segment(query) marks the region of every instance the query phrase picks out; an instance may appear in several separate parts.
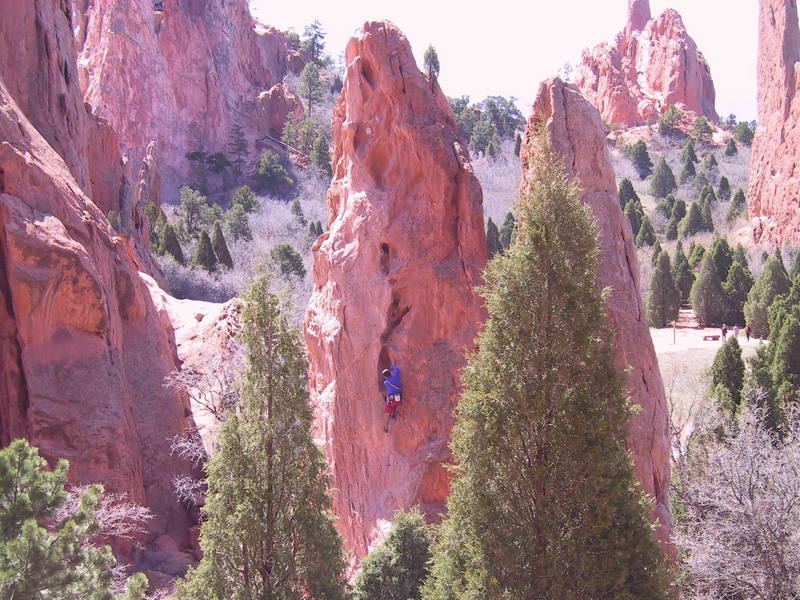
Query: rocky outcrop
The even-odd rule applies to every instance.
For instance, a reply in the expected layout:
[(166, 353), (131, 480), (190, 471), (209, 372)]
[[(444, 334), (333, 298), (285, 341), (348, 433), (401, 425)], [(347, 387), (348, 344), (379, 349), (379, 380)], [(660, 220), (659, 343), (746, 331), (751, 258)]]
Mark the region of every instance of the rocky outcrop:
[[(317, 430), (333, 472), (334, 508), (346, 547), (359, 559), (382, 534), (397, 509), (419, 504), (431, 520), (442, 512), (450, 488), (446, 464), (450, 459), (448, 444), (465, 351), (471, 348), (485, 313), (474, 290), (487, 259), (480, 186), (473, 173), (466, 144), (459, 137), (453, 114), (437, 82), (428, 80), (416, 67), (408, 40), (389, 22), (367, 22), (347, 46), (345, 85), (334, 112), (334, 178), (328, 193), (330, 228), (313, 244), (315, 285), (304, 327), (310, 358), (310, 391), (315, 410)], [(402, 372), (406, 400), (386, 434), (380, 370), (397, 364)]]
[(606, 123), (627, 126), (652, 124), (667, 107), (674, 104), (694, 116), (704, 116), (714, 123), (719, 121), (715, 108), (715, 91), (708, 64), (687, 32), (680, 16), (675, 10), (668, 9), (657, 18), (650, 19), (649, 0), (629, 0), (628, 23), (613, 43), (605, 42), (583, 53), (582, 62), (576, 71), (575, 83), (585, 97), (597, 107)]
[[(19, 436), (27, 437), (47, 459), (68, 458), (72, 483), (101, 483), (114, 492), (123, 492), (153, 510), (149, 541), (165, 535), (178, 546), (189, 545), (190, 514), (173, 499), (172, 477), (191, 472), (190, 466), (170, 454), (170, 439), (191, 424), (187, 400), (162, 386), (164, 376), (178, 365), (172, 328), (159, 317), (125, 241), (116, 235), (99, 206), (111, 206), (113, 199), (102, 196), (106, 187), (113, 197), (113, 181), (99, 181), (96, 160), (104, 164), (120, 164), (120, 155), (102, 156), (115, 148), (110, 132), (88, 116), (80, 102), (70, 31), (69, 3), (35, 0), (23, 3), (3, 1), (0, 40), (8, 47), (8, 40), (15, 40), (13, 60), (0, 66), (0, 297), (0, 441), (4, 444)], [(158, 560), (146, 552), (130, 558), (158, 567)], [(28, 118), (22, 106), (31, 107), (35, 122)], [(88, 190), (95, 190), (95, 201), (91, 201)], [(31, 99), (31, 89), (42, 95)]]
[(790, 0), (760, 0), (758, 71), (758, 123), (752, 149), (748, 199), (750, 215), (753, 219), (753, 233), (756, 240), (774, 243), (800, 243), (800, 128), (800, 95), (798, 91), (798, 64), (800, 60), (800, 28), (798, 24), (797, 2)]
[(122, 150), (137, 170), (151, 141), (158, 143), (163, 193), (175, 198), (178, 185), (194, 181), (191, 165), (185, 158), (186, 152), (203, 151), (209, 153), (226, 152), (232, 126), (242, 125), (249, 148), (253, 153), (255, 140), (279, 128), (275, 123), (263, 118), (264, 102), (258, 96), (276, 85), (289, 70), (288, 40), (282, 32), (256, 24), (249, 13), (246, 0), (211, 2), (192, 0), (163, 0), (163, 10), (154, 10), (153, 0), (71, 0), (77, 42), (80, 52), (80, 80), (85, 99), (95, 113), (108, 121), (118, 134)]
[(616, 332), (615, 345), (617, 363), (620, 368), (629, 368), (627, 387), (632, 401), (642, 407), (629, 424), (627, 444), (634, 460), (636, 475), (645, 491), (655, 499), (653, 517), (658, 523), (657, 536), (668, 553), (674, 552), (669, 541), (671, 530), (668, 491), (670, 476), (670, 448), (668, 434), (668, 415), (664, 389), (653, 344), (649, 332), (639, 286), (639, 268), (635, 246), (630, 227), (619, 208), (615, 176), (607, 147), (603, 123), (597, 110), (574, 88), (557, 79), (544, 81), (540, 87), (527, 128), (525, 148), (522, 157), (524, 177), (530, 175), (528, 168), (529, 158), (536, 150), (537, 139), (534, 132), (543, 126), (552, 148), (564, 155), (567, 172), (581, 185), (584, 202), (590, 205), (598, 225), (600, 254), (598, 269), (598, 285), (612, 288), (607, 307), (610, 328)]

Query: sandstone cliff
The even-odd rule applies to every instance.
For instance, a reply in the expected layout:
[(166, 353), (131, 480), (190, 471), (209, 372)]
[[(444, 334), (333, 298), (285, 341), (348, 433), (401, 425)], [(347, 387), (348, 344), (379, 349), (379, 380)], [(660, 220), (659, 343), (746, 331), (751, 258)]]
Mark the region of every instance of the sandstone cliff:
[(542, 82), (526, 131), (526, 142), (522, 156), (524, 177), (528, 175), (527, 169), (529, 153), (537, 151), (535, 131), (545, 126), (548, 138), (554, 149), (564, 155), (567, 172), (577, 180), (583, 191), (583, 201), (590, 205), (598, 224), (600, 243), (600, 259), (598, 269), (598, 284), (613, 288), (607, 304), (609, 324), (616, 333), (615, 346), (618, 367), (630, 369), (627, 386), (632, 401), (641, 406), (641, 411), (630, 422), (627, 442), (635, 463), (635, 472), (644, 490), (655, 499), (653, 517), (659, 524), (657, 535), (667, 552), (673, 552), (669, 539), (671, 532), (668, 491), (670, 475), (670, 449), (668, 433), (668, 415), (664, 389), (639, 290), (639, 266), (630, 226), (619, 208), (615, 176), (610, 160), (603, 123), (597, 110), (574, 87), (565, 85), (559, 78)]
[(286, 115), (300, 106), (297, 98), (277, 90), (267, 94), (289, 70), (289, 52), (287, 38), (282, 32), (256, 24), (249, 13), (246, 0), (207, 1), (203, 0), (164, 0), (162, 10), (154, 10), (153, 0), (71, 0), (75, 33), (80, 55), (80, 84), (86, 100), (96, 114), (107, 120), (118, 134), (122, 151), (129, 159), (134, 171), (138, 170), (149, 144), (155, 140), (158, 149), (163, 192), (175, 198), (178, 185), (194, 181), (190, 162), (185, 159), (185, 153), (200, 150), (210, 153), (227, 151), (232, 125), (242, 125), (251, 153), (256, 153), (256, 141), (267, 134), (279, 136)]
[[(448, 102), (436, 82), (428, 80), (416, 67), (408, 40), (389, 22), (368, 22), (347, 45), (345, 86), (334, 113), (334, 178), (328, 193), (330, 228), (314, 245), (314, 290), (306, 317), (305, 331), (310, 357), (310, 391), (315, 408), (317, 429), (333, 472), (334, 508), (346, 547), (359, 559), (378, 538), (398, 508), (419, 504), (432, 520), (443, 510), (450, 485), (445, 465), (450, 458), (448, 443), (452, 426), (451, 411), (458, 398), (465, 351), (471, 347), (485, 314), (474, 290), (487, 259), (481, 192)], [(401, 367), (406, 401), (386, 434), (380, 371), (392, 364)]]
[(758, 124), (753, 144), (748, 196), (750, 215), (753, 219), (753, 228), (755, 240), (776, 243), (800, 243), (800, 169), (797, 164), (800, 153), (800, 96), (798, 92), (798, 63), (800, 59), (800, 28), (798, 24), (797, 2), (791, 0), (760, 0), (758, 68)]
[(668, 9), (657, 18), (651, 20), (649, 0), (629, 0), (628, 23), (613, 43), (603, 42), (591, 50), (585, 50), (575, 77), (575, 83), (585, 97), (597, 107), (606, 123), (627, 126), (652, 124), (667, 107), (674, 104), (695, 116), (705, 116), (716, 124), (719, 120), (715, 108), (715, 91), (708, 64), (687, 32), (680, 16), (675, 10)]
[[(147, 568), (170, 570), (187, 557), (176, 549), (189, 543), (189, 528), (193, 523), (186, 509), (174, 500), (171, 477), (191, 472), (189, 466), (170, 454), (170, 439), (184, 430), (189, 414), (187, 401), (162, 386), (164, 376), (178, 365), (171, 325), (159, 317), (126, 241), (117, 236), (99, 206), (113, 206), (114, 181), (101, 181), (92, 174), (104, 175), (102, 164), (119, 164), (112, 132), (85, 112), (78, 89), (68, 1), (37, 0), (22, 3), (1, 0), (0, 41), (14, 58), (0, 65), (0, 358), (0, 444), (24, 435), (49, 459), (69, 458), (72, 483), (98, 482), (151, 508), (156, 518), (151, 522), (149, 542), (159, 537), (173, 552), (147, 552), (129, 557)], [(168, 554), (171, 566), (162, 566)]]

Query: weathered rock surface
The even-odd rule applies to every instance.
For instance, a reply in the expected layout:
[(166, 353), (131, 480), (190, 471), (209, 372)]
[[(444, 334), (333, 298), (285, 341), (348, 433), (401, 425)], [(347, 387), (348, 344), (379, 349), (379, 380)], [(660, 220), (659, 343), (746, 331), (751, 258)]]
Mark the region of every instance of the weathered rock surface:
[[(241, 124), (252, 153), (255, 140), (279, 128), (273, 119), (263, 119), (263, 110), (271, 111), (273, 107), (258, 97), (279, 82), (289, 69), (289, 50), (286, 35), (274, 29), (255, 24), (249, 12), (246, 0), (211, 2), (192, 0), (164, 0), (162, 11), (154, 11), (152, 0), (71, 0), (75, 33), (80, 53), (80, 82), (86, 100), (94, 112), (108, 121), (118, 134), (122, 150), (136, 169), (142, 162), (149, 144), (154, 140), (158, 145), (163, 193), (176, 197), (178, 185), (193, 181), (190, 162), (185, 159), (185, 153), (200, 150), (210, 153), (227, 151), (232, 125)], [(284, 98), (279, 98), (277, 110), (282, 110)]]
[[(419, 504), (431, 520), (442, 511), (450, 488), (445, 464), (451, 459), (448, 443), (453, 422), (451, 412), (458, 398), (465, 350), (471, 348), (485, 313), (474, 290), (487, 259), (480, 187), (472, 171), (466, 144), (459, 138), (454, 116), (438, 84), (427, 80), (417, 68), (407, 39), (389, 22), (367, 22), (347, 46), (345, 86), (334, 113), (334, 178), (328, 193), (330, 229), (314, 243), (314, 289), (304, 326), (310, 357), (310, 390), (315, 409), (317, 430), (333, 472), (334, 508), (347, 548), (359, 559), (379, 537), (397, 509)], [(401, 367), (406, 400), (386, 434), (380, 371), (391, 364)]]
[(603, 123), (597, 110), (572, 86), (568, 86), (558, 79), (542, 82), (528, 123), (525, 148), (522, 157), (524, 176), (528, 174), (529, 156), (536, 151), (535, 131), (544, 125), (552, 147), (564, 155), (567, 172), (576, 179), (583, 191), (583, 201), (590, 205), (598, 224), (600, 252), (598, 282), (600, 286), (613, 288), (607, 304), (609, 324), (616, 333), (615, 346), (618, 367), (630, 369), (627, 386), (632, 401), (641, 406), (641, 411), (633, 417), (628, 430), (627, 444), (635, 462), (635, 473), (645, 491), (655, 499), (653, 517), (658, 523), (657, 535), (668, 554), (674, 552), (669, 540), (672, 526), (669, 508), (670, 448), (668, 433), (668, 414), (664, 389), (653, 344), (649, 332), (639, 286), (639, 268), (635, 246), (630, 227), (619, 206), (615, 176), (610, 160)]
[(593, 49), (584, 51), (581, 64), (576, 71), (575, 83), (585, 97), (597, 107), (606, 123), (627, 126), (652, 124), (667, 107), (674, 104), (694, 116), (704, 116), (714, 123), (719, 121), (715, 108), (715, 91), (708, 64), (687, 32), (680, 15), (670, 8), (656, 18), (651, 20), (649, 0), (629, 0), (628, 23), (613, 43), (603, 42)]
[(754, 140), (751, 160), (748, 198), (750, 215), (753, 219), (753, 234), (756, 240), (773, 243), (800, 242), (800, 130), (800, 97), (798, 91), (800, 68), (800, 28), (798, 24), (797, 2), (790, 0), (760, 0), (758, 71), (758, 125)]
[[(189, 466), (170, 454), (170, 439), (185, 429), (190, 410), (185, 399), (162, 387), (163, 377), (178, 365), (172, 330), (161, 321), (136, 268), (128, 244), (116, 235), (99, 206), (112, 206), (101, 190), (113, 187), (113, 181), (98, 181), (93, 157), (105, 164), (119, 164), (119, 155), (105, 156), (102, 151), (114, 152), (113, 134), (85, 113), (77, 83), (68, 3), (37, 0), (21, 3), (4, 0), (0, 5), (0, 43), (13, 50), (10, 61), (0, 63), (0, 359), (0, 444), (24, 435), (50, 460), (63, 457), (69, 460), (72, 483), (102, 482), (110, 491), (127, 493), (132, 500), (148, 506), (156, 516), (150, 524), (151, 538), (167, 534), (180, 547), (190, 544), (189, 529), (193, 523), (186, 509), (175, 501), (172, 491), (172, 476), (191, 473)], [(23, 106), (31, 108), (35, 123), (28, 119)], [(88, 195), (92, 189), (97, 190), (95, 203)]]

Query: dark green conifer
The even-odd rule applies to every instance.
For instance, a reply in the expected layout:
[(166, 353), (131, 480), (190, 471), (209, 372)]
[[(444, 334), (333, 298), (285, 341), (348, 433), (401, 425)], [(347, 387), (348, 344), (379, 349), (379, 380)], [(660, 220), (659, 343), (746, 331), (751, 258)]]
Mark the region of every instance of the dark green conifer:
[(691, 160), (687, 160), (684, 164), (681, 172), (679, 178), (680, 183), (684, 184), (692, 180), (696, 175), (696, 170), (694, 164)]
[(729, 138), (726, 147), (724, 154), (727, 157), (732, 157), (738, 153), (738, 149), (736, 144), (733, 138)]
[(486, 239), (490, 258), (494, 256), (503, 249), (500, 242), (500, 234), (494, 222), (490, 217), (487, 222), (486, 229)]
[(653, 166), (645, 143), (643, 140), (639, 140), (628, 149), (628, 155), (634, 166), (639, 176), (640, 180), (643, 180), (652, 173)]
[(711, 368), (711, 377), (712, 391), (718, 400), (721, 409), (731, 417), (735, 417), (738, 413), (741, 402), (745, 368), (741, 348), (736, 338), (731, 336), (722, 346), (716, 355)]
[(201, 267), (210, 272), (214, 272), (217, 266), (218, 262), (212, 246), (210, 238), (207, 231), (204, 228), (200, 233), (194, 256), (192, 260), (192, 265)]
[(687, 257), (683, 250), (682, 242), (678, 241), (676, 248), (675, 258), (672, 264), (672, 273), (676, 288), (678, 291), (682, 302), (688, 301), (691, 288), (695, 278)]
[(682, 237), (689, 237), (698, 233), (705, 229), (705, 224), (703, 220), (703, 216), (698, 202), (692, 202), (686, 215), (679, 225), (679, 232)]
[(504, 250), (509, 248), (513, 242), (516, 223), (514, 215), (510, 212), (508, 212), (505, 218), (499, 233), (499, 237), (501, 246)]
[(727, 309), (726, 296), (722, 287), (722, 283), (719, 278), (716, 265), (710, 253), (706, 253), (701, 263), (699, 272), (690, 292), (690, 302), (699, 323), (704, 327), (722, 324), (726, 315)]
[(662, 329), (677, 318), (681, 300), (672, 275), (669, 256), (663, 251), (659, 255), (657, 264), (650, 281), (647, 297), (647, 315), (649, 326)]
[(689, 263), (692, 269), (696, 269), (699, 265), (703, 258), (705, 254), (706, 248), (700, 244), (697, 244), (693, 242), (690, 246), (688, 257)]
[(627, 203), (624, 211), (624, 215), (629, 221), (634, 239), (635, 239), (639, 232), (644, 216), (644, 214), (640, 204), (632, 200)]
[(717, 193), (718, 198), (722, 201), (726, 201), (730, 200), (731, 196), (731, 191), (729, 181), (726, 176), (722, 176), (719, 181)]
[(656, 198), (663, 198), (668, 194), (677, 188), (676, 180), (672, 171), (665, 159), (661, 157), (656, 165), (651, 183), (651, 194)]
[(738, 189), (733, 196), (728, 212), (726, 215), (726, 221), (730, 223), (736, 220), (742, 215), (746, 213), (747, 207), (747, 203), (745, 195), (742, 189)]
[(211, 241), (214, 252), (218, 262), (229, 269), (233, 269), (233, 261), (226, 243), (222, 230), (221, 223), (218, 221), (215, 223), (211, 238)]
[(174, 258), (175, 262), (181, 265), (185, 265), (185, 258), (183, 254), (182, 249), (172, 224), (167, 223), (164, 228), (164, 233), (161, 242), (159, 252), (161, 255), (168, 254)]
[(294, 215), (300, 224), (300, 225), (305, 226), (307, 222), (302, 209), (299, 199), (295, 198), (292, 203), (290, 209), (291, 213)]
[(775, 298), (788, 292), (790, 288), (790, 282), (780, 259), (774, 256), (770, 256), (765, 263), (762, 273), (756, 281), (748, 294), (748, 298), (744, 306), (744, 313), (747, 325), (751, 325), (753, 336), (765, 338), (770, 334), (768, 318), (768, 310)]
[(640, 204), (640, 200), (629, 178), (624, 178), (620, 183), (618, 197), (619, 195), (620, 206), (623, 211), (628, 201), (633, 200)]
[(710, 151), (704, 160), (703, 165), (704, 169), (709, 170), (709, 171), (714, 168), (718, 167), (718, 162), (714, 153)]
[(637, 247), (651, 246), (656, 243), (656, 238), (655, 233), (648, 217), (644, 215), (635, 240)]
[(681, 162), (685, 163), (687, 162), (696, 163), (700, 162), (698, 158), (695, 151), (694, 142), (692, 138), (687, 138), (682, 148), (681, 157)]
[(741, 265), (738, 261), (734, 260), (729, 268), (726, 280), (723, 284), (723, 288), (727, 298), (728, 314), (726, 321), (731, 324), (739, 324), (743, 325), (745, 323), (744, 310), (744, 305), (747, 299), (749, 292), (753, 285), (753, 279), (749, 269)]

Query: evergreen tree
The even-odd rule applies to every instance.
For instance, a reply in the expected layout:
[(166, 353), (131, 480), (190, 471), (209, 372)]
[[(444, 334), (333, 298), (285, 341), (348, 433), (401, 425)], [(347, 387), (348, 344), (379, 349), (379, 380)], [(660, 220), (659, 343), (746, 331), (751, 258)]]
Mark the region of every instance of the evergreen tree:
[(710, 170), (718, 167), (718, 162), (714, 153), (710, 152), (706, 157), (703, 163), (703, 167), (707, 170), (711, 171)]
[(452, 448), (457, 465), (453, 489), (423, 597), (429, 600), (464, 598), (535, 598), (541, 600), (572, 598), (668, 599), (668, 574), (648, 521), (650, 508), (633, 476), (630, 456), (625, 448), (625, 427), (632, 413), (624, 387), (624, 376), (615, 367), (602, 292), (594, 285), (597, 266), (597, 239), (590, 208), (581, 202), (579, 188), (564, 175), (562, 162), (547, 148), (535, 155), (534, 173), (518, 204), (519, 228), (514, 246), (488, 264), (485, 291), (489, 316), (463, 376), (465, 390), (457, 406)]
[(362, 561), (361, 570), (356, 580), (352, 596), (353, 600), (420, 600), (422, 585), (428, 575), (432, 535), (421, 513), (417, 510), (396, 512), (390, 535)]
[(330, 178), (332, 176), (331, 163), (331, 159), (328, 147), (328, 142), (324, 135), (321, 132), (316, 138), (313, 145), (311, 153), (311, 163), (313, 167), (326, 176)]
[(314, 144), (317, 139), (322, 133), (320, 126), (314, 119), (308, 118), (295, 119), (294, 117), (286, 120), (281, 136), (281, 141), (292, 151), (301, 154), (309, 155), (313, 152)]
[(294, 183), (288, 172), (281, 162), (280, 157), (274, 152), (270, 150), (266, 150), (262, 155), (257, 165), (254, 180), (259, 189), (266, 192), (274, 192), (279, 193), (288, 186)]
[(733, 138), (729, 138), (726, 147), (724, 154), (726, 157), (730, 157), (735, 156), (738, 152), (738, 148)]
[(515, 138), (514, 151), (514, 155), (518, 157), (520, 156), (521, 146), (522, 140), (520, 135), (516, 133)]
[(679, 177), (680, 184), (684, 184), (692, 180), (696, 175), (696, 170), (694, 164), (691, 160), (687, 160), (684, 165)]
[(242, 127), (240, 123), (236, 123), (231, 128), (229, 135), (228, 147), (229, 151), (233, 157), (232, 163), (236, 172), (240, 176), (244, 172), (245, 160), (248, 150), (248, 145)]
[(731, 191), (729, 181), (726, 176), (722, 176), (719, 181), (717, 193), (718, 198), (723, 201), (728, 201), (731, 197)]
[(240, 403), (227, 414), (218, 438), (218, 450), (205, 465), (208, 489), (200, 538), (203, 560), (177, 586), (176, 597), (187, 600), (249, 600), (258, 598), (280, 600), (307, 598), (311, 600), (335, 600), (344, 598), (344, 563), (340, 539), (333, 525), (325, 460), (312, 438), (312, 415), (306, 387), (307, 365), (300, 336), (280, 311), (278, 298), (270, 293), (268, 280), (262, 276), (255, 281), (245, 298), (240, 337), (247, 351), (247, 368), (240, 385)]
[(634, 200), (637, 204), (641, 202), (629, 178), (624, 178), (619, 185), (619, 191), (618, 195), (621, 209), (624, 211), (625, 207), (630, 200)]
[(686, 215), (679, 225), (679, 232), (682, 237), (689, 237), (698, 233), (705, 229), (705, 225), (700, 207), (698, 202), (692, 202)]
[(659, 256), (663, 250), (658, 240), (656, 240), (653, 246), (651, 257), (651, 265), (654, 269), (658, 266)]
[(682, 302), (688, 301), (692, 285), (695, 278), (687, 257), (683, 250), (682, 244), (679, 240), (676, 249), (675, 259), (672, 264), (672, 270), (673, 280), (678, 291)]
[(232, 206), (240, 205), (245, 212), (249, 213), (256, 210), (261, 206), (253, 191), (246, 184), (237, 188), (232, 199)]
[(640, 227), (635, 240), (637, 247), (652, 246), (656, 241), (655, 233), (648, 217), (645, 215), (642, 220)]
[(628, 155), (636, 170), (640, 179), (643, 180), (652, 173), (653, 165), (648, 152), (646, 144), (643, 140), (639, 140), (629, 148)]
[(229, 269), (233, 269), (233, 260), (228, 249), (222, 230), (221, 223), (222, 222), (218, 221), (214, 224), (214, 227), (211, 238), (211, 244), (218, 262)]
[[(793, 314), (789, 314), (783, 321), (779, 332), (774, 341), (775, 347), (772, 353), (773, 357), (770, 367), (770, 374), (778, 389), (787, 382), (791, 384), (791, 388), (795, 393), (800, 383), (800, 321)], [(781, 395), (786, 396), (786, 391)]]
[(424, 54), (423, 61), (425, 71), (429, 79), (438, 79), (440, 68), (440, 64), (438, 54), (433, 46), (429, 45)]
[(644, 214), (642, 210), (641, 205), (633, 200), (632, 200), (627, 203), (624, 211), (624, 215), (628, 220), (631, 226), (631, 229), (634, 239), (636, 239), (644, 217)]
[(741, 348), (736, 338), (731, 336), (722, 346), (715, 356), (710, 372), (711, 378), (712, 390), (722, 409), (732, 417), (737, 416), (742, 398), (742, 392), (745, 370)]
[(51, 470), (36, 448), (19, 438), (0, 451), (0, 597), (11, 600), (82, 599), (90, 600), (137, 599), (142, 597), (147, 581), (142, 574), (128, 580), (128, 593), (123, 595), (113, 594), (114, 581), (111, 570), (116, 561), (109, 546), (96, 547), (89, 542), (101, 529), (96, 514), (100, 506), (101, 486), (93, 485), (82, 494), (75, 510), (63, 510), (68, 499), (65, 488), (69, 462), (61, 459)]
[(727, 303), (729, 311), (726, 321), (732, 324), (745, 324), (744, 309), (744, 305), (747, 299), (748, 294), (754, 283), (751, 273), (737, 261), (733, 261), (728, 272), (727, 277), (723, 285), (723, 289), (727, 297)]
[(516, 223), (514, 215), (510, 212), (508, 212), (499, 233), (500, 244), (503, 250), (508, 249), (513, 242)]
[(671, 210), (670, 219), (678, 223), (685, 217), (687, 213), (686, 204), (684, 200), (680, 199), (676, 199), (673, 205)]
[(698, 163), (699, 159), (696, 154), (694, 144), (693, 138), (687, 138), (682, 148), (681, 158), (681, 162), (685, 163), (687, 162)]
[(677, 200), (673, 194), (668, 194), (663, 200), (659, 201), (656, 207), (656, 212), (668, 219), (671, 217), (673, 209)]
[(737, 244), (736, 248), (734, 249), (733, 256), (733, 260), (741, 265), (750, 273), (749, 264), (746, 253), (744, 248), (741, 244)]
[(306, 219), (303, 212), (299, 199), (295, 198), (292, 203), (290, 209), (291, 212), (295, 217), (301, 225), (306, 226)]
[(175, 262), (181, 265), (185, 265), (185, 258), (182, 251), (182, 248), (172, 225), (167, 223), (165, 227), (159, 250), (159, 254), (163, 255), (168, 254), (174, 258)]
[[(800, 249), (795, 251), (794, 256), (790, 270), (788, 274), (791, 280), (794, 281), (800, 273)], [(743, 247), (741, 252), (744, 252)]]
[(672, 219), (670, 219), (665, 226), (664, 232), (666, 240), (671, 241), (678, 239), (678, 222)]
[(768, 309), (777, 296), (788, 293), (790, 286), (790, 282), (780, 259), (771, 255), (767, 260), (761, 274), (751, 289), (744, 307), (744, 314), (747, 325), (751, 326), (753, 335), (764, 338), (770, 335), (768, 316)]
[(652, 275), (647, 296), (647, 317), (650, 327), (661, 328), (665, 327), (671, 322), (677, 319), (678, 311), (680, 307), (681, 299), (672, 276), (669, 256), (663, 251), (659, 256), (657, 265)]
[(685, 114), (678, 107), (673, 104), (668, 107), (661, 115), (658, 120), (658, 130), (660, 135), (668, 137), (677, 137), (682, 135), (681, 127), (685, 118)]
[(717, 198), (713, 188), (711, 185), (706, 185), (701, 189), (700, 196), (700, 201), (708, 203), (710, 206), (717, 202)]
[(690, 294), (690, 302), (700, 325), (705, 327), (718, 324), (722, 324), (727, 312), (726, 297), (719, 278), (716, 265), (710, 253), (706, 253), (701, 263), (699, 273), (692, 287)]
[(733, 197), (725, 220), (730, 223), (734, 221), (747, 211), (747, 203), (745, 195), (741, 188), (736, 191)]
[(489, 253), (489, 258), (493, 257), (502, 250), (499, 232), (495, 224), (491, 218), (489, 218), (486, 227), (486, 233), (487, 245)]
[(225, 214), (225, 223), (226, 229), (231, 239), (235, 241), (241, 239), (247, 241), (252, 241), (252, 235), (247, 214), (242, 206), (238, 204), (234, 204)]
[(677, 188), (675, 177), (666, 161), (662, 156), (656, 165), (651, 183), (651, 194), (657, 198), (663, 198), (668, 194)]
[(186, 186), (180, 187), (180, 206), (178, 210), (179, 215), (183, 218), (187, 233), (193, 236), (199, 232), (203, 219), (204, 210), (208, 208), (207, 198), (198, 191)]
[(270, 257), (277, 266), (282, 274), (286, 276), (295, 275), (301, 279), (305, 277), (306, 271), (302, 261), (302, 257), (297, 252), (289, 243), (278, 243), (270, 252)]
[(718, 278), (724, 282), (727, 278), (729, 269), (733, 261), (733, 254), (728, 243), (726, 238), (717, 237), (713, 242), (709, 249), (709, 251), (715, 264)]
[(319, 103), (324, 99), (324, 83), (321, 78), (320, 68), (316, 62), (309, 62), (304, 67), (300, 75), (300, 82), (298, 88), (299, 95), (306, 101), (309, 119), (313, 113), (313, 107)]
[(301, 52), (308, 54), (313, 64), (317, 66), (322, 66), (326, 61), (324, 54), (325, 43), (323, 39), (327, 36), (322, 28), (321, 23), (317, 20), (315, 20), (304, 28), (302, 43), (300, 45)]
[(696, 269), (701, 262), (704, 256), (706, 251), (705, 247), (700, 244), (692, 243), (690, 247), (688, 258), (689, 263), (692, 269)]
[(713, 131), (706, 117), (700, 116), (695, 119), (690, 133), (700, 142), (706, 142), (710, 141)]
[(192, 265), (201, 267), (211, 273), (216, 269), (218, 262), (212, 246), (210, 238), (206, 230), (204, 228), (200, 233), (194, 256), (192, 260)]
[(740, 122), (735, 128), (734, 137), (738, 142), (747, 146), (751, 146), (754, 136), (754, 134), (752, 130), (746, 122)]
[(700, 202), (699, 206), (701, 213), (703, 230), (709, 232), (713, 232), (715, 228), (714, 225), (711, 209), (711, 204), (707, 199)]

